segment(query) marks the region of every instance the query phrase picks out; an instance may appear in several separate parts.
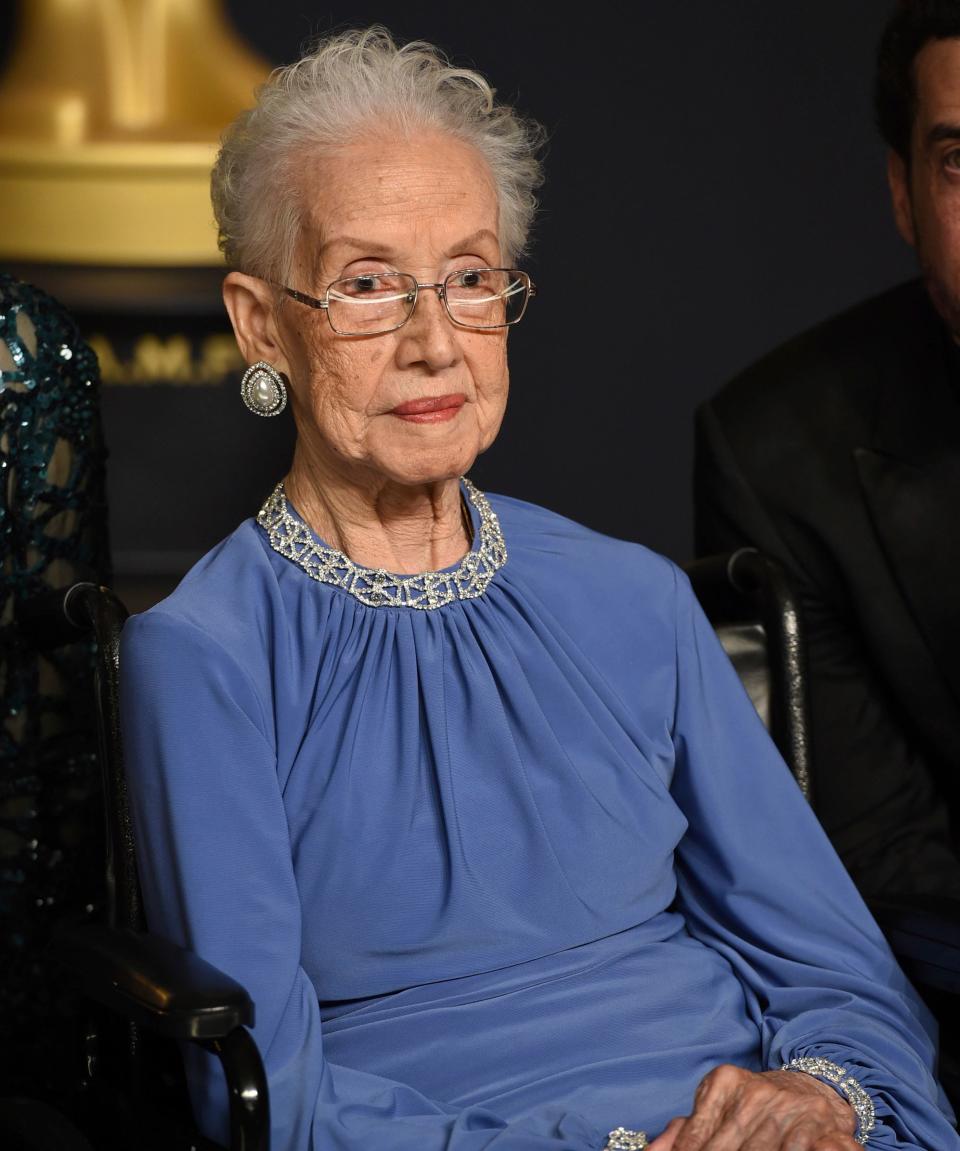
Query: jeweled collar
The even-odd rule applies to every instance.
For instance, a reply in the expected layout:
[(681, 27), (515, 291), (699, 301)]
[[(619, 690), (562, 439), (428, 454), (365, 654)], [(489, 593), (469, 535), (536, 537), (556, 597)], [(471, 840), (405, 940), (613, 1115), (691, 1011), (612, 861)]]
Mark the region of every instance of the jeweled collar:
[(468, 499), (480, 516), (479, 542), (455, 568), (408, 575), (401, 575), (357, 565), (342, 552), (324, 545), (316, 539), (305, 523), (292, 513), (286, 501), (283, 483), (278, 484), (257, 515), (257, 521), (268, 534), (270, 546), (280, 555), (301, 567), (312, 579), (341, 588), (367, 607), (399, 607), (420, 610), (433, 610), (454, 601), (477, 598), (483, 595), (494, 575), (507, 562), (507, 551), (498, 518), (486, 498), (465, 476), (460, 480)]

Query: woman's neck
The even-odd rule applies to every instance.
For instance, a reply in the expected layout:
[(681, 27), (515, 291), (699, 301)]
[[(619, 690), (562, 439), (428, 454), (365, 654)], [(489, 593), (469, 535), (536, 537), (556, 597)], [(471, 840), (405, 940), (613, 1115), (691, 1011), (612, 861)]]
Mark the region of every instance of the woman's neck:
[(406, 574), (442, 569), (457, 563), (470, 550), (472, 528), (463, 508), (458, 479), (454, 478), (412, 486), (399, 484), (371, 472), (362, 484), (346, 481), (343, 477), (306, 461), (297, 453), (284, 485), (287, 497), (304, 520), (328, 545), (341, 551), (359, 566)]

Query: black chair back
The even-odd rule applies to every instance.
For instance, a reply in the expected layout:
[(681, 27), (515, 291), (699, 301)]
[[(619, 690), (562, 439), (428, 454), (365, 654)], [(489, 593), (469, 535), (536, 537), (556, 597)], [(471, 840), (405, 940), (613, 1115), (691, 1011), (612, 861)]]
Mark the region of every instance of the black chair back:
[(128, 612), (111, 590), (91, 583), (80, 583), (27, 600), (18, 614), (18, 631), (38, 646), (50, 647), (94, 636), (96, 642), (95, 695), (106, 826), (106, 924), (73, 926), (61, 931), (57, 942), (58, 960), (90, 999), (108, 1010), (110, 1017), (88, 1023), (85, 1088), (96, 1112), (85, 1125), (99, 1150), (116, 1151), (135, 1145), (146, 1151), (212, 1151), (216, 1147), (193, 1127), (177, 1050), (169, 1044), (141, 1043), (141, 1034), (194, 1042), (215, 1053), (223, 1064), (230, 1102), (231, 1151), (269, 1151), (269, 1105), (262, 1061), (248, 1029), (254, 1022), (254, 1007), (245, 989), (194, 954), (147, 932), (137, 874), (134, 833), (129, 806), (119, 714), (120, 635)]
[(41, 651), (95, 636), (94, 694), (106, 831), (105, 846), (105, 909), (108, 925), (142, 931), (145, 927), (138, 880), (124, 766), (122, 735), (119, 720), (119, 639), (128, 611), (111, 590), (90, 582), (79, 582), (66, 589), (55, 589), (24, 602), (17, 614), (18, 633)]
[(63, 611), (69, 620), (97, 637), (97, 658), (95, 676), (95, 696), (106, 823), (106, 855), (107, 921), (112, 926), (140, 931), (146, 928), (137, 874), (133, 833), (124, 767), (123, 744), (119, 718), (119, 648), (121, 631), (128, 614), (122, 602), (108, 589), (82, 582), (69, 589), (63, 603)]
[(801, 615), (798, 602), (784, 569), (774, 560), (750, 547), (728, 554), (705, 557), (684, 566), (692, 587), (759, 713), (808, 801), (813, 801), (808, 690)]

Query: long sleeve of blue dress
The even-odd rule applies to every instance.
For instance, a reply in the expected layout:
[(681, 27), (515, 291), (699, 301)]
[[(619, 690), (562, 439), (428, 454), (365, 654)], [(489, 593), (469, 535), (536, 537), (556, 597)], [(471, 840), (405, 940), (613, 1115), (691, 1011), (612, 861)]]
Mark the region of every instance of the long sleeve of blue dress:
[[(249, 521), (198, 566), (169, 600), (127, 624), (123, 642), (123, 721), (144, 896), (151, 929), (194, 950), (247, 986), (256, 1005), (255, 1035), (268, 1073), (274, 1151), (597, 1151), (618, 1124), (658, 1134), (673, 1115), (689, 1111), (698, 1079), (720, 1061), (764, 1071), (801, 1055), (823, 1055), (849, 1069), (873, 1095), (880, 1123), (869, 1145), (887, 1149), (960, 1148), (938, 1098), (927, 1019), (770, 743), (682, 577), (663, 560), (516, 501), (496, 501), (511, 556), (482, 595), (431, 611), (372, 607), (306, 573)], [(205, 1130), (224, 1139), (227, 1109), (220, 1073), (206, 1055), (193, 1055), (190, 1083)]]
[(849, 877), (827, 847), (824, 834), (782, 766), (771, 762), (768, 737), (751, 707), (734, 706), (740, 684), (693, 597), (683, 587), (678, 622), (678, 694), (676, 724), (678, 762), (672, 790), (691, 824), (678, 849), (679, 901), (691, 933), (727, 958), (745, 987), (746, 1007), (762, 1035), (762, 1063), (770, 1069), (797, 1057), (823, 1057), (847, 1069), (873, 1097), (879, 1126), (869, 1146), (898, 1147), (956, 1145), (956, 1134), (949, 1130), (932, 1139), (925, 1118), (940, 1089), (930, 1074), (935, 1052), (927, 1031), (932, 1021), (899, 969)]

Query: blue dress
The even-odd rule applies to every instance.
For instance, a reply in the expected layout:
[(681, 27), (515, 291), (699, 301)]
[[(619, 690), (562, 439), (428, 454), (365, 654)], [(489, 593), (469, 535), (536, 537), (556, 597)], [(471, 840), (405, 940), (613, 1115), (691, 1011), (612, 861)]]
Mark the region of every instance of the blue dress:
[[(617, 1125), (658, 1134), (673, 1116), (689, 1112), (699, 1078), (722, 1061), (761, 1071), (801, 1056), (823, 1056), (849, 1070), (873, 1096), (878, 1120), (869, 1147), (960, 1150), (935, 1079), (930, 1022), (773, 747), (680, 571), (644, 548), (608, 539), (545, 510), (468, 488), (476, 532), (473, 550), (454, 570), (411, 579), (357, 569), (313, 536), (279, 494), (199, 563), (169, 599), (127, 623), (123, 639), (123, 720), (146, 907), (151, 928), (194, 950), (247, 986), (256, 1005), (255, 1035), (268, 1070), (274, 1151), (597, 1151)], [(216, 1061), (198, 1053), (191, 1084), (207, 1131), (225, 1139), (227, 1106)]]

